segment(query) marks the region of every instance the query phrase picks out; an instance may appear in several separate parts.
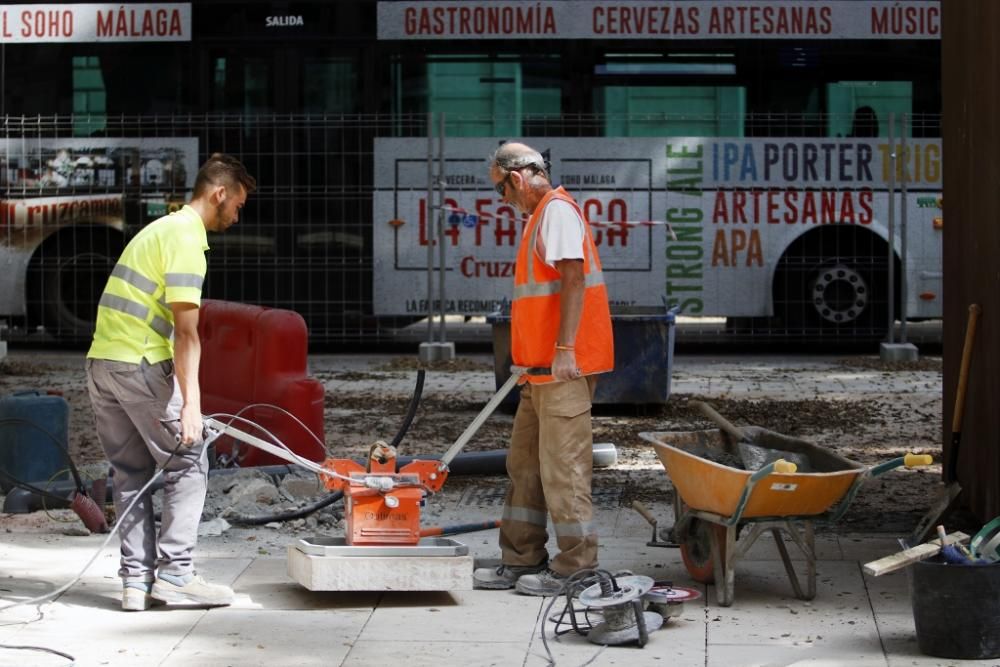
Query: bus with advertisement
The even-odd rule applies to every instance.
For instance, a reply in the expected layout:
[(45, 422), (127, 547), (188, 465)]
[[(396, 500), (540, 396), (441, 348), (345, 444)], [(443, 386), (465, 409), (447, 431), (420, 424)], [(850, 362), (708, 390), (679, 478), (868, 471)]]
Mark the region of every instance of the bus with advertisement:
[[(510, 296), (510, 267), (523, 220), (499, 200), (487, 179), (485, 158), (502, 140), (522, 140), (547, 153), (554, 178), (580, 200), (594, 228), (614, 301), (623, 306), (678, 305), (685, 315), (725, 317), (730, 331), (765, 337), (879, 338), (892, 311), (914, 318), (939, 317), (941, 275), (940, 2), (936, 0), (499, 0), (404, 0), (280, 3), (219, 1), (199, 3), (0, 5), (2, 130), (0, 145), (0, 318), (27, 336), (41, 331), (67, 341), (87, 339), (105, 277), (131, 234), (187, 198), (198, 164), (216, 150), (238, 154), (261, 185), (227, 235), (212, 235), (205, 296), (294, 309), (306, 318), (314, 342), (395, 341), (401, 326), (420, 319), (436, 306), (454, 315), (485, 316)], [(428, 303), (429, 262), (444, 273), (445, 303)]]
[[(889, 193), (894, 171), (903, 172), (891, 154), (904, 151), (879, 138), (759, 139), (672, 137), (616, 139), (527, 138), (549, 157), (553, 178), (574, 193), (593, 226), (612, 302), (625, 307), (679, 306), (683, 313), (773, 320), (770, 327), (819, 335), (880, 333), (887, 323), (889, 265), (902, 278), (899, 262), (888, 258), (890, 196), (899, 212), (909, 210), (906, 232), (909, 317), (939, 318), (941, 285), (941, 162), (939, 140), (909, 140), (906, 152), (912, 161), (907, 192)], [(446, 312), (462, 313), (500, 310), (509, 292), (514, 251), (520, 236), (521, 217), (497, 197), (483, 173), (482, 159), (496, 142), (464, 138), (447, 140), (443, 238), (447, 253)], [(434, 242), (423, 187), (427, 176), (407, 165), (419, 165), (425, 149), (420, 140), (387, 138), (376, 141), (376, 189), (385, 195), (375, 198), (375, 247), (383, 249), (375, 271), (375, 302), (386, 313), (426, 313), (425, 286), (415, 279), (425, 269), (428, 244)], [(903, 229), (895, 229), (896, 247), (903, 243)]]

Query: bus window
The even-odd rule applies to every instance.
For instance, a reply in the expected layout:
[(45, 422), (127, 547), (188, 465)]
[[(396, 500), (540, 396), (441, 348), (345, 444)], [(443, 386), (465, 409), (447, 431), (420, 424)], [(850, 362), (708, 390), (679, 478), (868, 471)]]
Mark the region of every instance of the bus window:
[[(828, 137), (875, 137), (888, 135), (888, 113), (896, 113), (894, 135), (899, 136), (901, 129), (901, 114), (912, 112), (913, 84), (908, 81), (841, 81), (827, 84)], [(908, 132), (912, 137), (912, 127)]]
[(350, 113), (357, 112), (357, 73), (354, 61), (350, 58), (320, 57), (316, 58), (306, 58), (304, 62), (303, 111), (307, 113)]
[(73, 56), (72, 61), (73, 103), (73, 136), (89, 136), (106, 128), (106, 92), (99, 58), (88, 56)]
[(644, 136), (743, 137), (744, 133), (746, 94), (745, 88), (737, 86), (602, 86), (595, 89), (595, 109), (605, 115), (605, 136), (614, 137)]
[(271, 83), (271, 62), (262, 58), (228, 58), (224, 56), (214, 58), (212, 96), (211, 104), (214, 111), (254, 114), (271, 111), (270, 97)]
[(446, 131), (449, 136), (516, 136), (531, 132), (534, 127), (560, 115), (562, 94), (556, 61), (520, 62), (516, 60), (498, 60), (472, 56), (440, 56), (429, 59), (424, 68), (414, 68), (398, 59), (393, 68), (395, 96), (392, 109), (407, 112), (427, 111), (446, 114)]

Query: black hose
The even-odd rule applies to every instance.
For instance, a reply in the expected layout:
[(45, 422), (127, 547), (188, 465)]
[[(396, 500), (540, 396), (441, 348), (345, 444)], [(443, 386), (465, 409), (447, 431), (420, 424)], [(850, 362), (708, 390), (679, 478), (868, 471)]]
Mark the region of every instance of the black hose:
[(406, 415), (400, 428), (390, 444), (394, 448), (400, 443), (411, 425), (420, 402), (422, 395), (425, 373), (425, 369), (419, 369), (417, 372), (416, 384), (408, 406)]
[(236, 525), (262, 525), (273, 522), (280, 522), (293, 520), (305, 517), (340, 500), (344, 496), (341, 490), (328, 495), (309, 505), (275, 514), (254, 516), (238, 514), (230, 514), (223, 517), (230, 523)]

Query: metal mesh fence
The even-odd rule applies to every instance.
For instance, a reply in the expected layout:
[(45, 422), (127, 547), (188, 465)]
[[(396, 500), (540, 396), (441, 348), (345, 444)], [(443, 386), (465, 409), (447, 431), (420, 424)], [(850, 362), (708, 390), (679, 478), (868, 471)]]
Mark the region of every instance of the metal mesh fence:
[[(373, 217), (375, 137), (427, 137), (428, 116), (414, 115), (194, 115), (101, 117), (97, 120), (66, 116), (4, 118), (0, 199), (4, 201), (0, 243), (9, 270), (0, 283), (1, 315), (27, 334), (43, 331), (65, 341), (89, 341), (99, 295), (122, 247), (143, 225), (184, 201), (199, 164), (212, 152), (232, 153), (242, 160), (260, 184), (236, 226), (224, 235), (213, 235), (204, 296), (292, 309), (306, 317), (312, 342), (377, 344), (397, 340), (400, 328), (421, 318), (376, 316), (373, 301)], [(797, 336), (811, 339), (877, 337), (884, 333), (889, 269), (884, 242), (871, 235), (824, 232), (810, 236), (785, 257), (771, 284), (775, 316), (731, 318), (727, 328), (732, 336)], [(609, 131), (627, 131), (632, 137), (682, 135), (686, 127), (729, 123), (733, 119), (649, 114), (617, 118), (593, 114), (512, 118), (447, 116), (446, 138), (491, 135), (482, 128), (515, 123), (522, 136), (583, 138), (608, 136)], [(869, 284), (869, 313), (849, 328), (818, 315), (810, 292), (823, 277), (817, 267), (839, 270), (844, 266)], [(748, 114), (740, 118), (744, 137), (828, 137), (833, 123), (829, 115)], [(910, 138), (940, 137), (940, 115), (909, 116)], [(853, 119), (852, 135), (885, 138), (889, 129), (877, 119)], [(829, 279), (830, 300), (851, 300), (850, 276)], [(93, 133), (79, 137), (82, 126)]]

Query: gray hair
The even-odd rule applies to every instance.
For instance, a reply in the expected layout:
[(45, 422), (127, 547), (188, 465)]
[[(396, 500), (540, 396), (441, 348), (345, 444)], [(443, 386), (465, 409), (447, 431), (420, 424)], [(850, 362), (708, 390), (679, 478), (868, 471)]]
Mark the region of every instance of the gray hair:
[(543, 156), (536, 150), (522, 143), (504, 143), (491, 154), (488, 160), (490, 167), (495, 167), (506, 173), (525, 167), (532, 167), (548, 179), (548, 173)]

